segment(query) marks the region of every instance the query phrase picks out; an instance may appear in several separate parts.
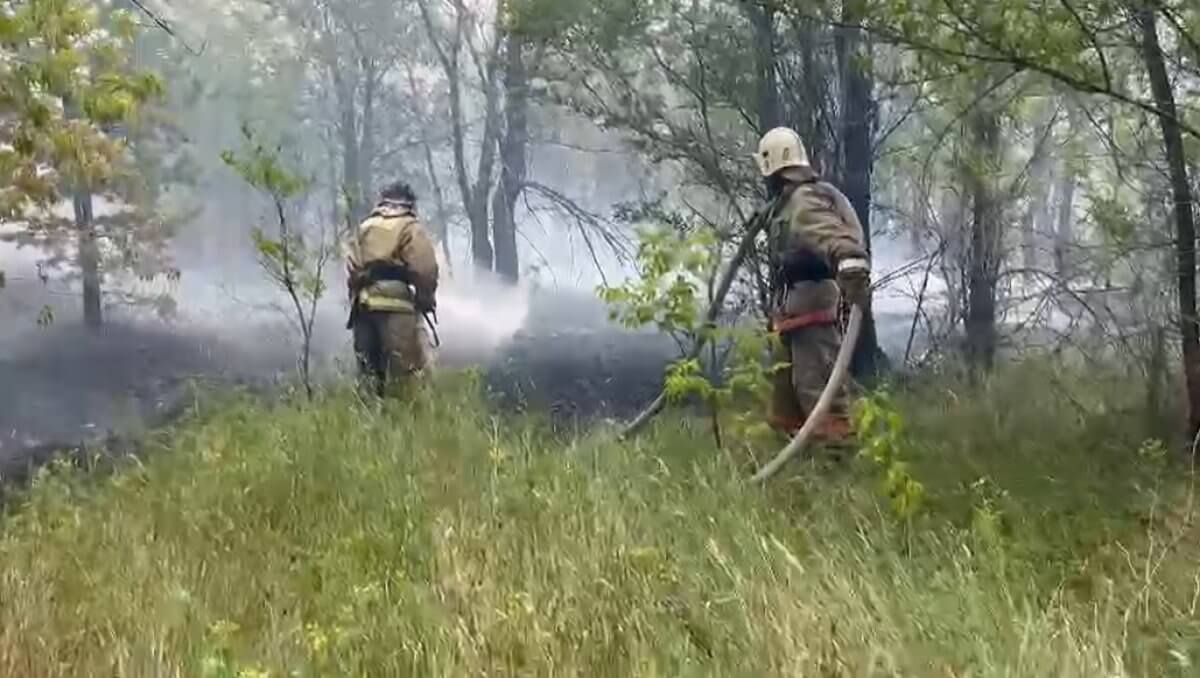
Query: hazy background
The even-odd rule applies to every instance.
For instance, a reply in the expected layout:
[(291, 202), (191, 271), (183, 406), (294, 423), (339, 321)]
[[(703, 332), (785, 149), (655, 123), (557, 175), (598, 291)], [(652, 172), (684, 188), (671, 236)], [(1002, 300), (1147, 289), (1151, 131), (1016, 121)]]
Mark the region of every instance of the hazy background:
[[(0, 298), (0, 381), (11, 388), (0, 389), (0, 455), (31, 445), (76, 441), (102, 432), (142, 428), (183, 397), (188, 383), (273, 385), (294, 378), (297, 337), (281, 307), (285, 297), (265, 279), (257, 263), (250, 231), (272, 226), (270, 204), (220, 161), (220, 152), (241, 146), (240, 127), (248, 123), (282, 151), (285, 161), (313, 182), (310, 192), (289, 212), (294, 225), (316, 232), (333, 224), (334, 184), (345, 158), (336, 136), (342, 102), (330, 88), (328, 74), (305, 47), (314, 4), (294, 0), (275, 13), (264, 2), (207, 0), (191, 3), (148, 3), (176, 30), (176, 36), (148, 28), (138, 43), (138, 62), (163, 74), (169, 97), (156, 115), (167, 123), (137, 166), (158, 188), (154, 208), (171, 230), (155, 263), (178, 270), (178, 279), (160, 274), (142, 280), (129, 266), (103, 267), (105, 323), (100, 333), (85, 329), (71, 234), (40, 240), (20, 236), (25, 224), (0, 225), (0, 267), (8, 276)], [(432, 39), (411, 13), (389, 18), (415, 45), (396, 59), (374, 104), (373, 152), (366, 204), (386, 181), (403, 178), (417, 186), (423, 218), (449, 239), (439, 298), (440, 366), (481, 365), (510, 386), (529, 393), (545, 389), (548, 401), (620, 399), (626, 411), (651, 395), (674, 346), (667, 338), (612, 326), (594, 289), (635, 273), (631, 263), (597, 234), (603, 228), (633, 251), (633, 232), (612, 218), (614, 205), (666, 196), (725, 225), (734, 220), (726, 201), (712, 194), (682, 165), (641, 154), (619, 130), (604, 130), (586, 116), (534, 100), (529, 114), (528, 178), (570, 201), (577, 213), (526, 196), (516, 214), (521, 279), (513, 286), (471, 266), (468, 226), (455, 180), (445, 97), (449, 84), (428, 51)], [(911, 324), (914, 291), (926, 282), (923, 269), (909, 266), (920, 255), (882, 212), (873, 226), (876, 276), (907, 271), (881, 288), (875, 303), (882, 347), (889, 353), (904, 353)], [(314, 346), (321, 376), (341, 374), (351, 367), (341, 262), (335, 258), (328, 273), (329, 292), (319, 307)], [(473, 169), (482, 135), (480, 83), (464, 82), (467, 164)], [(727, 139), (740, 171), (753, 178), (754, 130)], [(475, 7), (480, 45), (494, 38), (487, 27), (488, 2)], [(97, 216), (119, 213), (124, 205), (100, 195), (95, 197)], [(605, 387), (585, 395), (576, 386), (580, 379)], [(370, 20), (373, 4), (345, 6)], [(943, 289), (936, 277), (928, 281), (931, 298)], [(70, 220), (70, 206), (63, 204), (56, 215)]]

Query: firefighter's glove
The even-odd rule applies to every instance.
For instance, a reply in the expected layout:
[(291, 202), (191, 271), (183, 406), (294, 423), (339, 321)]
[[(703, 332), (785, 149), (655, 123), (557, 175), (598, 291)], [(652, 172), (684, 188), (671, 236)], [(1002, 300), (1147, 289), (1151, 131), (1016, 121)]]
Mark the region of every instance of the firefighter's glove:
[(869, 301), (870, 287), (870, 264), (866, 259), (858, 258), (850, 258), (841, 261), (838, 266), (837, 277), (838, 284), (847, 303), (855, 305), (864, 305)]

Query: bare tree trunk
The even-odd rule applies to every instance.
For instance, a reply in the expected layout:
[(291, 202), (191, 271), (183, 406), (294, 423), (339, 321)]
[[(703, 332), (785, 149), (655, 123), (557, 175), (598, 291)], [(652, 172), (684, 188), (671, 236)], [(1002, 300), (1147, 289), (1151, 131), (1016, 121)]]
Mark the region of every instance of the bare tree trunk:
[(348, 203), (347, 208), (353, 222), (358, 223), (366, 217), (365, 197), (362, 191), (361, 175), (362, 163), (359, 146), (359, 120), (356, 108), (355, 83), (348, 81), (339, 65), (332, 63), (328, 65), (336, 93), (339, 112), (338, 134), (342, 152), (342, 190)]
[[(869, 50), (869, 46), (863, 46), (863, 34), (861, 29), (839, 28), (836, 40), (842, 89), (841, 131), (843, 155), (842, 167), (843, 171), (842, 187), (855, 210), (862, 227), (867, 251), (871, 252), (871, 211), (875, 106), (872, 77), (856, 61), (864, 49)], [(864, 309), (864, 324), (856, 346), (851, 369), (855, 379), (862, 382), (870, 382), (878, 376), (880, 368), (878, 359), (880, 352), (871, 305), (869, 299)], [(849, 26), (861, 19), (854, 12), (854, 3), (846, 1), (843, 5), (843, 23)]]
[(493, 187), (493, 178), (498, 146), (498, 139), (502, 122), (499, 100), (498, 64), (494, 54), (482, 70), (483, 85), (485, 96), (484, 132), (474, 188), (472, 192), (472, 201), (468, 208), (473, 234), (473, 249), (477, 266), (484, 270), (495, 270), (495, 251), (490, 240), (489, 216), (489, 200)]
[(476, 267), (483, 270), (492, 270), (494, 257), (488, 220), (488, 200), (490, 195), (499, 115), (497, 109), (494, 77), (496, 69), (494, 58), (481, 70), (482, 86), (485, 92), (485, 125), (484, 138), (480, 148), (480, 157), (477, 178), (473, 186), (468, 173), (466, 157), (466, 125), (464, 118), (460, 61), (464, 40), (468, 30), (467, 8), (460, 3), (454, 3), (455, 19), (454, 33), (449, 36), (448, 45), (443, 45), (434, 23), (432, 10), (428, 0), (418, 0), (417, 5), (433, 48), (447, 78), (452, 134), (452, 147), (456, 177), (462, 201), (470, 226), (472, 259)]
[(436, 213), (436, 232), (448, 267), (452, 264), (452, 259), (449, 241), (449, 215), (440, 181), (438, 175), (431, 145), (426, 140), (422, 142), (424, 152), (426, 169), (429, 176), (434, 197)]
[(1158, 36), (1155, 12), (1147, 4), (1137, 11), (1138, 23), (1141, 31), (1143, 55), (1157, 109), (1174, 200), (1174, 216), (1176, 231), (1177, 278), (1183, 361), (1188, 397), (1188, 432), (1194, 437), (1200, 430), (1200, 328), (1196, 313), (1196, 235), (1194, 209), (1185, 148), (1178, 122), (1175, 93), (1168, 74)]
[(99, 247), (94, 226), (93, 196), (90, 190), (82, 188), (76, 191), (74, 198), (74, 212), (78, 241), (78, 261), (82, 276), (84, 322), (86, 326), (94, 330), (98, 329), (103, 325), (102, 304), (102, 294)]
[(1064, 164), (1056, 192), (1058, 199), (1056, 222), (1056, 227), (1054, 233), (1054, 250), (1056, 271), (1061, 279), (1068, 280), (1073, 276), (1070, 253), (1070, 249), (1074, 239), (1074, 208), (1076, 185), (1076, 179), (1072, 169)]
[(1040, 261), (1038, 254), (1039, 240), (1045, 231), (1047, 207), (1049, 203), (1052, 184), (1053, 159), (1048, 148), (1053, 137), (1054, 112), (1051, 110), (1041, 116), (1034, 128), (1037, 137), (1029, 165), (1027, 186), (1031, 196), (1030, 205), (1021, 222), (1021, 248), (1024, 267), (1032, 271), (1039, 267)]
[[(78, 241), (77, 259), (81, 271), (84, 318), (85, 326), (96, 331), (103, 325), (101, 274), (99, 245), (94, 225), (93, 195), (91, 189), (80, 180), (75, 187), (73, 198), (74, 224)], [(63, 97), (62, 104), (67, 117), (73, 119), (81, 117), (81, 112), (77, 104), (68, 97)]]
[(802, 118), (802, 128), (798, 130), (807, 143), (812, 162), (820, 173), (827, 173), (830, 169), (827, 164), (829, 155), (824, 131), (821, 126), (822, 118), (820, 98), (827, 90), (820, 72), (821, 60), (818, 48), (820, 27), (804, 20), (801, 53), (802, 59), (804, 91), (809, 94), (805, 97), (800, 114)]
[(974, 148), (984, 161), (984, 168), (975, 168), (969, 171), (968, 189), (972, 197), (972, 227), (967, 276), (968, 280), (966, 319), (967, 362), (975, 376), (992, 371), (997, 345), (997, 307), (996, 298), (1002, 228), (998, 200), (987, 165), (996, 157), (999, 150), (1000, 133), (998, 117), (993, 111), (981, 109), (972, 116), (971, 129)]
[(742, 6), (753, 28), (755, 44), (755, 64), (758, 93), (757, 109), (759, 133), (764, 134), (771, 129), (783, 124), (783, 116), (779, 98), (778, 79), (776, 70), (777, 62), (776, 37), (774, 23), (776, 11), (774, 7), (759, 0), (743, 0)]
[[(761, 0), (742, 0), (742, 7), (752, 26), (756, 45), (755, 56), (756, 79), (758, 92), (757, 111), (757, 122), (760, 135), (776, 127), (784, 125), (784, 115), (780, 95), (775, 24), (776, 8), (769, 3)], [(757, 246), (751, 242), (748, 256), (749, 266), (754, 274), (759, 307), (765, 318), (770, 315), (771, 297), (769, 277), (763, 273), (764, 269)]]
[(506, 38), (506, 56), (504, 77), (506, 130), (500, 146), (501, 164), (500, 186), (496, 192), (493, 219), (496, 270), (504, 280), (515, 283), (519, 277), (519, 261), (517, 248), (515, 215), (517, 202), (525, 183), (528, 139), (528, 71), (524, 60), (525, 44), (521, 36), (509, 32)]
[(359, 164), (358, 177), (358, 191), (362, 201), (364, 213), (369, 209), (368, 205), (373, 198), (374, 190), (373, 173), (376, 154), (375, 139), (375, 107), (377, 95), (378, 79), (376, 63), (364, 59), (364, 84), (362, 113), (358, 143), (358, 160)]
[[(1049, 192), (1043, 183), (1038, 187), (1034, 187), (1035, 193), (1032, 198), (1030, 206), (1021, 221), (1021, 249), (1023, 266), (1031, 271), (1036, 270), (1039, 264), (1037, 235), (1042, 224), (1039, 218), (1039, 214), (1045, 211), (1045, 203), (1048, 202)], [(1029, 279), (1032, 273), (1028, 273), (1025, 278)]]
[[(957, 191), (945, 190), (941, 195), (939, 210), (939, 218), (941, 225), (940, 236), (945, 243), (945, 252), (941, 263), (943, 278), (948, 288), (946, 296), (947, 316), (951, 323), (950, 329), (956, 330), (959, 323), (965, 319), (965, 292), (963, 284), (966, 277), (959, 272), (965, 260), (963, 239), (968, 228), (966, 220), (966, 197)], [(963, 182), (966, 183), (966, 173), (960, 173)]]
[[(1058, 201), (1054, 232), (1054, 255), (1057, 274), (1063, 280), (1070, 280), (1074, 275), (1070, 252), (1074, 239), (1074, 207), (1077, 182), (1075, 174), (1075, 165), (1076, 155), (1069, 144), (1066, 154), (1060, 163), (1060, 173), (1055, 191)], [(1078, 112), (1073, 105), (1069, 110), (1069, 130), (1077, 129), (1079, 118)]]
[[(427, 135), (423, 135), (421, 143), (424, 157), (425, 168), (428, 175), (435, 205), (435, 221), (433, 225), (448, 267), (452, 267), (452, 254), (449, 239), (450, 235), (449, 230), (450, 215), (439, 176), (432, 146), (429, 141)], [(406, 75), (409, 84), (410, 94), (415, 97), (419, 91), (413, 69), (411, 65), (406, 68)]]

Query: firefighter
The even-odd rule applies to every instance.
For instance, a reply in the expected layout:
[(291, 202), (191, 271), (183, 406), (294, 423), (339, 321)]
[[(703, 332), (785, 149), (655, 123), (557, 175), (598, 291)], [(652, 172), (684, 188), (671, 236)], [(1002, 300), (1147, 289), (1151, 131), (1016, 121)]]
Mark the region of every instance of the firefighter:
[(430, 366), (431, 356), (423, 323), (435, 312), (439, 272), (433, 240), (417, 217), (417, 199), (411, 187), (404, 183), (395, 183), (383, 189), (379, 202), (351, 237), (347, 246), (346, 263), (351, 312), (348, 327), (352, 332), (360, 379), (379, 397), (402, 389)]
[[(778, 334), (777, 363), (790, 363), (790, 370), (777, 372), (769, 421), (773, 428), (789, 435), (796, 433), (813, 410), (830, 377), (842, 339), (838, 323), (839, 302), (864, 303), (868, 299), (871, 268), (861, 225), (848, 199), (835, 187), (821, 179), (811, 165), (802, 141), (795, 131), (783, 127), (771, 130), (761, 138), (756, 158), (770, 198), (775, 204), (768, 223), (772, 277), (772, 331)], [(837, 446), (848, 443), (852, 437), (848, 391), (844, 386), (838, 393), (826, 418), (814, 436), (819, 441)]]

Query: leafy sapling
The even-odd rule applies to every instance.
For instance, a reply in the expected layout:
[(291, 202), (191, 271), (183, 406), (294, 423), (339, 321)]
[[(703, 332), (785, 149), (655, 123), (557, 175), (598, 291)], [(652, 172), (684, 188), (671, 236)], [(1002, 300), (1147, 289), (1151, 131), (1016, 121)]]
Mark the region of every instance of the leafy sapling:
[(291, 305), (288, 315), (301, 340), (298, 368), (306, 394), (311, 400), (314, 394), (311, 364), (315, 321), (318, 305), (326, 290), (324, 275), (336, 251), (336, 237), (331, 237), (328, 229), (323, 229), (315, 237), (290, 223), (287, 215), (289, 202), (296, 200), (308, 190), (309, 182), (284, 166), (279, 148), (267, 148), (248, 127), (243, 127), (244, 147), (239, 151), (224, 151), (221, 158), (250, 185), (267, 196), (271, 202), (276, 223), (275, 234), (268, 234), (264, 229), (255, 228), (252, 235), (260, 265), (270, 281), (285, 293)]
[[(709, 324), (705, 319), (706, 289), (710, 289), (713, 274), (720, 266), (721, 241), (711, 228), (698, 228), (685, 231), (669, 225), (656, 228), (639, 228), (636, 260), (640, 275), (617, 286), (600, 286), (599, 295), (610, 307), (610, 318), (630, 328), (652, 326), (675, 339), (681, 357), (667, 368), (665, 390), (668, 399), (675, 403), (694, 397), (709, 405), (716, 444), (723, 446), (723, 420), (731, 419), (737, 436), (745, 438), (761, 432), (760, 417), (738, 412), (737, 403), (748, 400), (759, 413), (765, 406), (773, 368), (764, 363), (770, 337), (763, 329)], [(706, 362), (693, 349), (701, 343), (714, 348)]]

